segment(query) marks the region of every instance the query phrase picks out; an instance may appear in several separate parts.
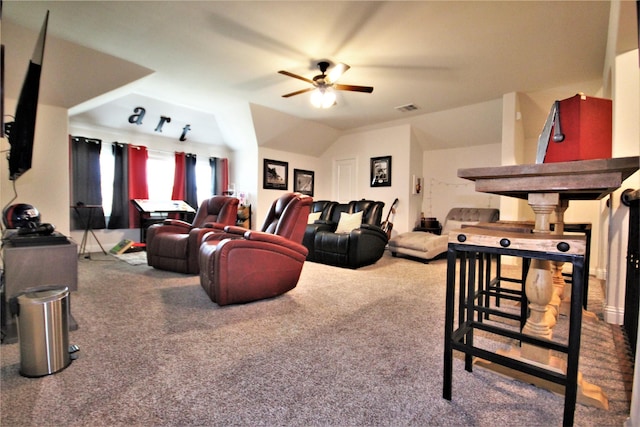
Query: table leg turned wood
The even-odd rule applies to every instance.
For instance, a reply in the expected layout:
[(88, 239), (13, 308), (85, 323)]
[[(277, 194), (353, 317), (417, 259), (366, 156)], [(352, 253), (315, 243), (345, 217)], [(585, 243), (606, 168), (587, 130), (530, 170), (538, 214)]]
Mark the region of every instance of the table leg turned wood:
[[(556, 324), (560, 306), (560, 299), (557, 293), (552, 272), (552, 262), (543, 260), (532, 260), (530, 268), (525, 285), (525, 291), (529, 302), (530, 314), (521, 332), (538, 338), (549, 339), (553, 338), (553, 328)], [(563, 213), (566, 208), (562, 206), (558, 193), (533, 193), (528, 195), (528, 202), (535, 214), (535, 224), (533, 232), (541, 234), (551, 234), (550, 216), (554, 209), (558, 213), (558, 209)], [(498, 351), (504, 355), (515, 358), (520, 358), (544, 365), (548, 369), (564, 373), (566, 369), (565, 361), (551, 354), (551, 350), (536, 346), (531, 344), (523, 343), (520, 349), (514, 348), (507, 351)], [(604, 409), (608, 409), (608, 399), (599, 386), (588, 383), (579, 372), (577, 399), (579, 403)], [(545, 381), (515, 373), (513, 376), (554, 391), (559, 391)], [(562, 214), (556, 227), (563, 231)]]

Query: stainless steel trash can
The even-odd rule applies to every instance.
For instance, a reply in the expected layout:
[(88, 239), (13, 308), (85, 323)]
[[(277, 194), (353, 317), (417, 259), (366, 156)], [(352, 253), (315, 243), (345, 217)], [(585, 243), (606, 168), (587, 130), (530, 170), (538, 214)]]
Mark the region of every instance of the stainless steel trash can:
[(20, 373), (27, 377), (39, 377), (55, 373), (67, 367), (71, 362), (69, 350), (68, 325), (69, 320), (69, 291), (67, 287), (61, 286), (42, 286), (24, 290), (15, 297), (17, 304), (15, 304), (20, 352)]

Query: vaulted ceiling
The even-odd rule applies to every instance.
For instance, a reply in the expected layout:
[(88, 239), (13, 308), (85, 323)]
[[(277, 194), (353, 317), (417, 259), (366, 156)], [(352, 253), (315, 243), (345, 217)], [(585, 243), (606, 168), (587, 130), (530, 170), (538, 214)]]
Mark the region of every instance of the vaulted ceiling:
[[(532, 92), (565, 88), (559, 97), (573, 95), (572, 90), (589, 93), (598, 89), (603, 75), (610, 6), (608, 1), (471, 1), (354, 2), (188, 1), (3, 1), (2, 38), (6, 53), (6, 95), (16, 97), (38, 32), (48, 9), (50, 14), (40, 102), (69, 108), (73, 120), (98, 126), (132, 129), (127, 119), (137, 106), (144, 106), (150, 116), (149, 127), (155, 127), (160, 115), (172, 116), (172, 126), (164, 129), (165, 136), (177, 138), (184, 124), (191, 124), (189, 140), (240, 149), (247, 143), (318, 155), (341, 133), (382, 124), (411, 123), (425, 149), (500, 142), (502, 94), (513, 92)], [(310, 78), (319, 73), (316, 65), (319, 60), (348, 63), (352, 68), (342, 76), (339, 83), (374, 86), (374, 93), (338, 92), (337, 105), (325, 111), (311, 107), (308, 93), (288, 98), (280, 95), (307, 87), (307, 83), (278, 74), (281, 69)], [(637, 27), (632, 19), (618, 39), (618, 50), (637, 48)], [(528, 108), (542, 117), (550, 107), (532, 102)], [(635, 2), (624, 2), (625, 14), (635, 13)], [(412, 104), (418, 109), (403, 114), (396, 107)], [(539, 131), (537, 122), (528, 132)]]

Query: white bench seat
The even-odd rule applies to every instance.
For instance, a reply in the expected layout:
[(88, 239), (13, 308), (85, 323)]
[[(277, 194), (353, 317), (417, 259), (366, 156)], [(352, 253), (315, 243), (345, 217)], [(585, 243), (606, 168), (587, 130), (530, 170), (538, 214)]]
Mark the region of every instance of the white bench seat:
[(402, 233), (390, 239), (388, 245), (392, 256), (402, 255), (427, 260), (431, 260), (442, 254), (446, 253), (448, 245), (448, 236), (449, 230), (461, 228), (464, 225), (472, 225), (482, 222), (495, 222), (499, 220), (499, 210), (491, 208), (463, 208), (457, 207), (450, 210), (445, 220), (442, 235), (438, 235), (433, 233), (428, 232), (414, 231)]

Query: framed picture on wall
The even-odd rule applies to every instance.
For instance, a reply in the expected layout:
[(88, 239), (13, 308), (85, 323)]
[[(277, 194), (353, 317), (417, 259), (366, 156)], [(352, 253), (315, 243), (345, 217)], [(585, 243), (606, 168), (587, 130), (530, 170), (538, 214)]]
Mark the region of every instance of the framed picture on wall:
[(381, 157), (377, 157), (371, 158), (370, 171), (370, 182), (371, 187), (378, 187), (391, 186), (392, 168), (392, 156), (383, 156)]
[(264, 168), (263, 172), (264, 176), (263, 181), (263, 188), (265, 189), (288, 190), (288, 163), (269, 159), (264, 159)]
[(294, 169), (294, 192), (298, 192), (313, 197), (314, 193), (314, 171), (303, 170), (299, 169)]

